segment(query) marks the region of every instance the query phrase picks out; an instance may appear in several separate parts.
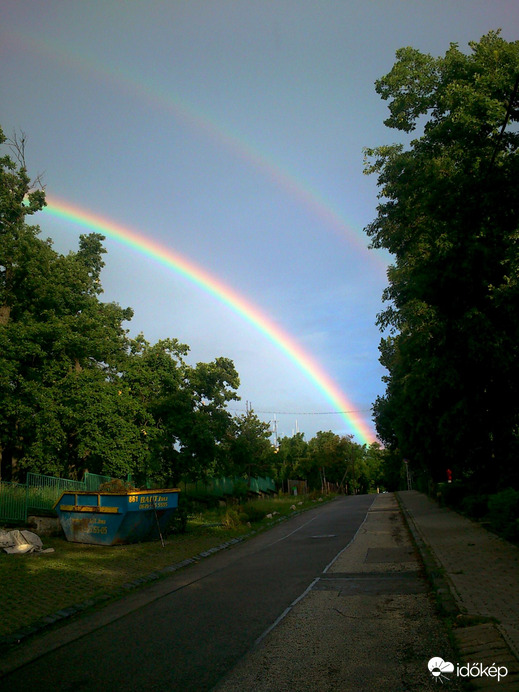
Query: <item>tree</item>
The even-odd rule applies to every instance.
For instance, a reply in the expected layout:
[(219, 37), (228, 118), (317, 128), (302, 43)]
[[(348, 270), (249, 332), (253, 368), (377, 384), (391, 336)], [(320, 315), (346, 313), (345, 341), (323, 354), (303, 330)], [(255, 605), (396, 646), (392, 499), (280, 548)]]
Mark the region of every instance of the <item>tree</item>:
[(253, 410), (249, 409), (244, 415), (233, 418), (233, 430), (228, 440), (228, 448), (229, 472), (234, 475), (241, 476), (247, 476), (249, 484), (252, 477), (270, 475), (275, 454), (269, 439), (271, 434), (270, 425), (260, 420)]
[(177, 481), (184, 472), (196, 478), (213, 473), (223, 462), (222, 448), (233, 422), (225, 404), (236, 397), (239, 378), (231, 359), (223, 358), (189, 367), (184, 358), (190, 349), (175, 339), (164, 339), (152, 346), (141, 336), (129, 340), (124, 323), (132, 318), (132, 309), (101, 301), (104, 236), (94, 233), (80, 237), (78, 250), (65, 256), (54, 251), (50, 240), (40, 240), (38, 227), (25, 224), (26, 217), (45, 207), (44, 191), (31, 183), (25, 168), (25, 137), (7, 140), (0, 129), (0, 145), (9, 145), (15, 158), (0, 157), (0, 475), (16, 476), (30, 470), (54, 475), (81, 476), (85, 469), (121, 478), (131, 472), (136, 478)]
[(0, 325), (8, 324), (12, 306), (19, 295), (22, 283), (21, 278), (26, 271), (28, 254), (32, 257), (34, 253), (34, 244), (38, 231), (37, 227), (30, 227), (25, 224), (25, 218), (42, 209), (45, 205), (44, 191), (38, 187), (39, 181), (32, 183), (27, 173), (25, 161), (25, 137), (8, 140), (0, 127), (0, 146), (7, 144), (17, 160), (8, 155), (0, 157)]
[(350, 493), (356, 493), (359, 489), (359, 474), (361, 467), (363, 455), (363, 447), (354, 442), (351, 436), (340, 436), (330, 431), (320, 431), (308, 442), (308, 454), (298, 472), (303, 472), (311, 488), (316, 489), (321, 489), (325, 481), (335, 484)]
[(228, 402), (239, 399), (236, 392), (240, 382), (239, 376), (231, 359), (219, 357), (209, 363), (199, 363), (193, 368), (188, 369), (186, 377), (191, 406), (191, 414), (189, 419), (185, 419), (181, 435), (181, 457), (182, 467), (193, 480), (222, 473), (226, 467), (226, 443), (234, 428), (232, 417), (226, 407)]
[(374, 441), (368, 447), (364, 447), (358, 475), (359, 492), (363, 493), (376, 492), (382, 487), (386, 489), (387, 483), (386, 478), (388, 457), (387, 452), (378, 442)]
[(132, 440), (136, 435), (126, 427), (128, 400), (118, 394), (118, 369), (126, 351), (126, 332), (122, 325), (123, 321), (131, 318), (131, 310), (100, 302), (98, 298), (103, 236), (96, 234), (80, 237), (80, 251), (63, 256), (24, 228), (24, 235), (31, 238), (28, 249), (13, 267), (8, 318), (0, 327), (0, 394), (3, 403), (0, 421), (4, 470), (12, 473), (16, 469), (38, 471), (56, 475), (79, 473), (83, 467), (98, 472), (132, 472), (139, 456), (135, 457), (135, 445), (122, 444), (126, 433)]
[(308, 444), (304, 439), (304, 433), (299, 432), (291, 437), (284, 437), (279, 440), (278, 450), (276, 454), (275, 461), (276, 476), (277, 480), (282, 482), (287, 480), (299, 478), (299, 471), (304, 465), (304, 461), (308, 453)]
[(141, 334), (130, 344), (130, 356), (126, 362), (121, 378), (121, 383), (139, 403), (137, 424), (146, 438), (149, 453), (145, 464), (141, 466), (140, 475), (177, 485), (183, 475), (195, 480), (214, 475), (223, 464), (223, 453), (221, 449), (231, 427), (231, 415), (226, 409), (226, 402), (237, 398), (235, 391), (239, 385), (239, 377), (231, 360), (219, 357), (211, 363), (199, 363), (194, 367), (188, 365), (185, 360), (190, 348), (174, 339), (164, 339), (151, 346)]
[(377, 317), (380, 328), (392, 332), (381, 341), (381, 363), (388, 369), (386, 394), (375, 402), (374, 415), (381, 440), (427, 470), (434, 478), (443, 480), (446, 467), (458, 474), (488, 483), (516, 483), (519, 421), (519, 324), (516, 317), (519, 300), (518, 269), (518, 201), (517, 194), (519, 134), (514, 124), (519, 120), (519, 42), (508, 43), (496, 32), (489, 32), (465, 54), (453, 43), (443, 58), (434, 58), (411, 48), (400, 48), (394, 68), (375, 84), (377, 92), (389, 103), (390, 116), (384, 124), (408, 134), (422, 127), (422, 133), (405, 148), (403, 144), (367, 149), (366, 173), (377, 173), (380, 192), (377, 218), (366, 228), (372, 247), (388, 249), (396, 259), (388, 271), (389, 284), (382, 296), (389, 306)]

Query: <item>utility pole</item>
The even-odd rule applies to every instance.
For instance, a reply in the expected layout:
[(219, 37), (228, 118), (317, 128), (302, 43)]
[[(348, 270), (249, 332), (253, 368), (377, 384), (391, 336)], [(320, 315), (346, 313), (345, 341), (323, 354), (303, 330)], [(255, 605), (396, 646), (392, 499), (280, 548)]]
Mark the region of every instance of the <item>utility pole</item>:
[(278, 434), (277, 421), (276, 416), (274, 416), (274, 420), (270, 422), (273, 424), (273, 430), (271, 431), (274, 436), (274, 446), (277, 452), (278, 448)]
[(404, 461), (406, 468), (407, 488), (408, 490), (412, 490), (412, 482), (411, 473), (409, 469), (409, 460), (407, 459), (402, 460)]

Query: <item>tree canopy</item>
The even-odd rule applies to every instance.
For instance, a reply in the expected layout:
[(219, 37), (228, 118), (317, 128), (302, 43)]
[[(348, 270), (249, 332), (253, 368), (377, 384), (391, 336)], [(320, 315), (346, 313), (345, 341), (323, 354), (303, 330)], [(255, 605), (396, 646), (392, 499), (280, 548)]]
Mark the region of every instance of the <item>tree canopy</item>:
[(518, 482), (519, 369), (518, 200), (519, 42), (508, 43), (495, 31), (470, 44), (469, 54), (453, 43), (443, 57), (436, 58), (409, 47), (398, 50), (392, 71), (376, 82), (376, 91), (387, 101), (390, 113), (385, 125), (407, 134), (419, 132), (419, 137), (405, 142), (366, 150), (366, 173), (377, 173), (380, 192), (377, 218), (365, 229), (374, 248), (387, 248), (394, 256), (383, 297), (388, 307), (378, 315), (378, 324), (386, 334), (380, 343), (381, 363), (387, 368), (386, 393), (375, 402), (374, 411), (378, 434), (388, 447), (398, 451), (437, 480), (446, 480), (446, 469), (454, 469), (457, 476), (497, 485)]
[(190, 348), (170, 338), (151, 346), (142, 335), (132, 340), (125, 325), (133, 317), (133, 310), (102, 301), (103, 236), (96, 233), (80, 236), (78, 250), (65, 256), (54, 251), (51, 241), (39, 238), (39, 227), (27, 224), (26, 218), (45, 207), (45, 191), (31, 183), (24, 162), (23, 139), (7, 140), (0, 129), (0, 144), (12, 149), (0, 162), (0, 477), (15, 477), (27, 471), (63, 476), (82, 475), (84, 470), (119, 477), (129, 474), (177, 482), (183, 472), (196, 476), (206, 474), (218, 461), (218, 450), (231, 425), (231, 417), (224, 406), (235, 398), (240, 379), (231, 360), (222, 357), (190, 367), (184, 359)]

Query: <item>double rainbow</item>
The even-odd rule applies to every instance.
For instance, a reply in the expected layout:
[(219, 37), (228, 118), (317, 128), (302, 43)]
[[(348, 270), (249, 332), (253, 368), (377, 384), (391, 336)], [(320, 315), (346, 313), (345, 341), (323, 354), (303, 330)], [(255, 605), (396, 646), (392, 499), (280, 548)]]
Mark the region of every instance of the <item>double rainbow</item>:
[(350, 401), (314, 358), (304, 351), (294, 338), (280, 328), (262, 310), (214, 276), (198, 265), (163, 245), (153, 240), (142, 232), (117, 223), (54, 197), (47, 196), (47, 206), (44, 213), (51, 216), (65, 220), (94, 232), (99, 232), (127, 246), (167, 267), (219, 300), (260, 332), (282, 352), (311, 381), (330, 403), (341, 415), (347, 427), (361, 444), (370, 444), (375, 438), (373, 431), (355, 409), (355, 405)]

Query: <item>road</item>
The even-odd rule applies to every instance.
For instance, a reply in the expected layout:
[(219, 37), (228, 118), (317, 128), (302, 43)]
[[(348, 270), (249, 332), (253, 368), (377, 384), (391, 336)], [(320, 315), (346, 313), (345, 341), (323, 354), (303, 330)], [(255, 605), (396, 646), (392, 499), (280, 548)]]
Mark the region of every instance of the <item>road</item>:
[(213, 692), (336, 692), (433, 692), (444, 688), (456, 692), (463, 689), (463, 679), (451, 674), (433, 675), (429, 667), (430, 660), (458, 661), (444, 623), (439, 617), (408, 531), (395, 498), (391, 493), (377, 495), (355, 538), (328, 568), (315, 579), (311, 586), (272, 631), (247, 653), (219, 682)]
[(365, 518), (375, 496), (342, 497), (301, 514), (248, 541), (164, 580), (136, 594), (24, 646), (24, 650), (17, 653), (20, 663), (27, 657), (34, 659), (0, 679), (0, 688), (6, 692), (31, 689), (37, 691), (129, 690), (199, 692), (212, 689), (245, 654), (274, 627), (352, 540)]

